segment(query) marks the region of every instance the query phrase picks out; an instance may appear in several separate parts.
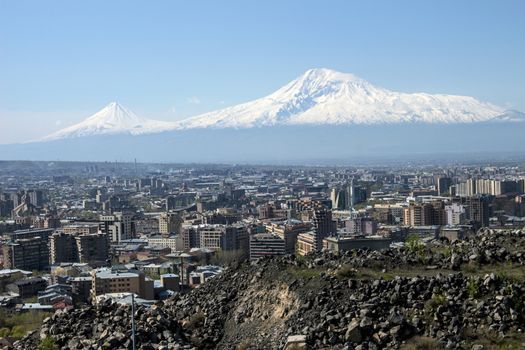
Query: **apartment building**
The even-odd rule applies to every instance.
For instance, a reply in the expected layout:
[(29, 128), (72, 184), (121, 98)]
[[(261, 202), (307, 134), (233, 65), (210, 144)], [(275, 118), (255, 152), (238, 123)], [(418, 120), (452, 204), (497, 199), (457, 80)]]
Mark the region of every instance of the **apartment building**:
[(254, 260), (265, 257), (276, 256), (282, 255), (286, 254), (286, 250), (285, 241), (277, 235), (269, 233), (261, 233), (250, 236), (250, 260)]
[(94, 301), (96, 296), (112, 293), (135, 293), (141, 298), (149, 300), (154, 299), (154, 293), (153, 280), (146, 278), (143, 272), (133, 270), (129, 271), (115, 271), (107, 268), (103, 268), (92, 271), (92, 282), (91, 295)]
[(47, 240), (41, 237), (34, 237), (32, 238), (28, 238), (18, 239), (14, 242), (8, 242), (2, 247), (4, 259), (4, 268), (8, 269), (35, 270), (42, 270), (49, 266), (49, 249)]

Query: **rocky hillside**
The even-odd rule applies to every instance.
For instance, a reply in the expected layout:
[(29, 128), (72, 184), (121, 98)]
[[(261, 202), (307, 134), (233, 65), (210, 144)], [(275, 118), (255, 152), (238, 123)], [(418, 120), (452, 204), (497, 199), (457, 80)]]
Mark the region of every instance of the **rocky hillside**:
[[(323, 349), (520, 349), (525, 348), (525, 231), (496, 232), (487, 230), (470, 240), (451, 244), (441, 241), (424, 247), (417, 239), (408, 243), (407, 247), (379, 252), (355, 251), (339, 254), (324, 253), (303, 258), (286, 257), (231, 266), (214, 280), (187, 294), (175, 297), (150, 309), (139, 308), (136, 314), (138, 349), (280, 349), (285, 347), (290, 336), (303, 335), (308, 349)], [(43, 339), (51, 339), (61, 349), (130, 349), (130, 307), (107, 303), (95, 307), (56, 314), (45, 322), (41, 328), (16, 344), (16, 349), (36, 349)], [(297, 344), (287, 348), (299, 348)]]

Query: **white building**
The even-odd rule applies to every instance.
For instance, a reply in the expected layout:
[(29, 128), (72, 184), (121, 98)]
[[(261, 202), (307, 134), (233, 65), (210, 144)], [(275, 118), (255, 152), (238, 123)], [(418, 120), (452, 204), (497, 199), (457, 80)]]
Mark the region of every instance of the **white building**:
[(459, 225), (465, 222), (466, 217), (466, 213), (465, 208), (463, 205), (457, 203), (453, 203), (453, 204), (445, 206), (446, 224), (449, 225)]

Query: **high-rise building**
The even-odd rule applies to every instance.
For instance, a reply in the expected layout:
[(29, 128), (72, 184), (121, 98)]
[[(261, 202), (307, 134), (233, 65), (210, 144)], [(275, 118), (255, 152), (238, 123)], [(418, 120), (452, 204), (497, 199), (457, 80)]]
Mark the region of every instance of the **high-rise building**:
[(318, 251), (322, 250), (323, 239), (331, 235), (336, 233), (336, 227), (335, 223), (332, 219), (332, 213), (330, 210), (323, 208), (316, 208), (313, 213), (312, 222), (312, 228), (314, 235), (315, 246), (315, 250)]
[(474, 179), (470, 178), (465, 182), (459, 183), (456, 188), (456, 193), (458, 196), (465, 197), (472, 196), (476, 194), (477, 192), (477, 181)]
[(174, 253), (177, 249), (180, 241), (177, 236), (167, 236), (169, 237), (163, 236), (158, 235), (156, 236), (150, 236), (147, 238), (148, 244), (148, 246), (157, 247), (170, 248)]
[(504, 180), (481, 178), (476, 179), (468, 179), (466, 182), (457, 184), (457, 195), (463, 197), (468, 197), (478, 195), (490, 195), (497, 196), (502, 194), (515, 193), (522, 193), (522, 187), (521, 180)]
[(333, 188), (331, 191), (331, 197), (332, 209), (337, 210), (348, 210), (350, 207), (350, 202), (348, 196), (348, 194), (346, 190), (337, 188)]
[(332, 188), (331, 193), (330, 199), (332, 204), (332, 209), (337, 210), (348, 210), (352, 209), (355, 205), (365, 201), (367, 196), (366, 190), (353, 184), (353, 178), (350, 183), (345, 185), (341, 188)]
[(89, 234), (97, 233), (99, 230), (99, 224), (95, 223), (74, 223), (76, 224), (71, 224), (67, 225), (62, 228), (62, 231), (67, 234), (74, 234), (78, 235)]
[(39, 237), (25, 238), (19, 239), (7, 243), (3, 246), (4, 268), (8, 269), (35, 270), (42, 270), (49, 266), (49, 249), (47, 239), (37, 236)]
[(430, 219), (429, 224), (432, 225), (446, 225), (446, 219), (445, 206), (443, 201), (439, 200), (437, 200), (430, 202), (431, 207), (432, 206), (430, 214)]
[(0, 217), (7, 217), (12, 213), (10, 212), (14, 209), (13, 202), (11, 199), (1, 199), (0, 202)]
[(295, 252), (297, 243), (297, 238), (300, 233), (304, 233), (310, 231), (311, 227), (310, 223), (304, 223), (300, 221), (290, 219), (286, 222), (274, 223), (270, 223), (266, 225), (266, 232), (275, 234), (279, 236), (285, 242), (286, 254), (292, 254)]
[(67, 233), (63, 231), (53, 233), (50, 239), (50, 255), (52, 264), (56, 264), (66, 262), (74, 262), (87, 263), (92, 266), (103, 266), (107, 265), (109, 256), (109, 245), (106, 233), (90, 233), (84, 234), (77, 232), (71, 232)]
[(303, 256), (317, 250), (316, 247), (316, 241), (315, 234), (312, 232), (307, 232), (305, 233), (301, 233), (298, 235), (297, 242), (297, 249), (296, 251), (297, 255)]
[(404, 209), (404, 225), (411, 226), (446, 225), (446, 218), (444, 204), (442, 201), (431, 201), (433, 202), (421, 203), (411, 203), (408, 207)]
[(250, 236), (250, 260), (254, 260), (259, 258), (266, 257), (277, 256), (286, 254), (285, 241), (278, 236), (274, 234), (268, 233), (261, 233)]
[(107, 233), (110, 238), (111, 242), (118, 242), (129, 239), (133, 238), (133, 214), (128, 212), (116, 212), (111, 215), (100, 215), (101, 228), (100, 226), (102, 232)]
[(452, 204), (445, 206), (446, 224), (447, 225), (460, 225), (465, 223), (466, 217), (466, 211), (464, 206), (458, 203), (452, 203)]
[(226, 251), (241, 250), (247, 254), (249, 251), (249, 237), (248, 232), (245, 226), (236, 224), (232, 225), (218, 225), (199, 225), (187, 226), (183, 228), (181, 233), (182, 249), (187, 250), (193, 248), (205, 248), (215, 250), (222, 250)]
[(78, 254), (78, 262), (83, 263), (87, 263), (92, 266), (103, 266), (107, 265), (109, 257), (109, 245), (107, 233), (92, 233), (90, 234), (83, 234), (75, 237), (75, 243)]
[(467, 208), (467, 220), (468, 220), (481, 226), (481, 227), (485, 227), (489, 226), (489, 216), (490, 218), (489, 210), (489, 206), (490, 198), (485, 195), (478, 195), (474, 196), (468, 197), (467, 196), (465, 204)]
[(23, 239), (39, 237), (44, 239), (47, 243), (51, 234), (55, 231), (53, 230), (55, 229), (40, 228), (36, 229), (17, 230), (13, 232), (8, 232), (3, 235), (7, 236), (11, 241), (16, 241), (20, 239)]
[(377, 230), (377, 222), (371, 217), (366, 217), (359, 215), (353, 215), (345, 221), (345, 230), (348, 234), (355, 235), (374, 235)]
[(113, 293), (134, 293), (144, 299), (150, 300), (154, 299), (153, 280), (146, 278), (143, 272), (135, 271), (113, 271), (107, 268), (93, 270), (92, 275), (92, 283), (91, 294), (93, 298), (104, 294)]
[(452, 179), (449, 177), (439, 177), (437, 181), (438, 196), (439, 195), (445, 195), (443, 194), (449, 193), (449, 189), (452, 184)]
[(518, 193), (523, 194), (525, 193), (525, 179), (520, 179), (517, 181), (517, 185)]
[(164, 236), (168, 236), (174, 234), (179, 234), (181, 226), (183, 221), (180, 215), (176, 213), (165, 212), (160, 214), (159, 221), (159, 230), (160, 234)]
[(411, 203), (408, 208), (404, 208), (404, 225), (411, 226), (425, 226), (431, 224), (431, 216), (432, 206), (427, 203), (419, 204)]
[(55, 232), (50, 238), (50, 258), (51, 264), (57, 264), (65, 262), (78, 262), (78, 253), (74, 239), (74, 235), (61, 231), (59, 232)]
[(353, 185), (352, 181), (352, 185), (349, 186), (349, 190), (350, 208), (352, 208), (357, 204), (364, 202), (367, 198), (367, 193), (366, 189), (359, 186)]
[(257, 208), (258, 214), (259, 219), (263, 220), (267, 219), (274, 218), (274, 206), (271, 204), (266, 203), (266, 204), (261, 205)]
[(29, 202), (33, 205), (38, 207), (42, 206), (44, 202), (44, 198), (43, 191), (39, 190), (30, 190), (25, 194), (27, 194), (29, 198)]

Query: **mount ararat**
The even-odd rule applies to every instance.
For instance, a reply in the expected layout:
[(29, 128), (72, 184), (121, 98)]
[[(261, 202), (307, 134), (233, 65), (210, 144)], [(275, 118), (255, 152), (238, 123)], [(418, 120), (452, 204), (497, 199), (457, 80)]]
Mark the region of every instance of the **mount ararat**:
[(34, 142), (0, 146), (3, 159), (121, 160), (200, 162), (262, 162), (325, 159), (365, 158), (372, 156), (392, 157), (418, 153), (520, 152), (525, 150), (521, 140), (525, 126), (525, 113), (510, 110), (466, 96), (419, 93), (401, 93), (378, 87), (353, 75), (323, 68), (310, 70), (271, 94), (256, 100), (178, 121), (169, 122), (143, 118), (115, 102), (80, 123), (67, 127)]

